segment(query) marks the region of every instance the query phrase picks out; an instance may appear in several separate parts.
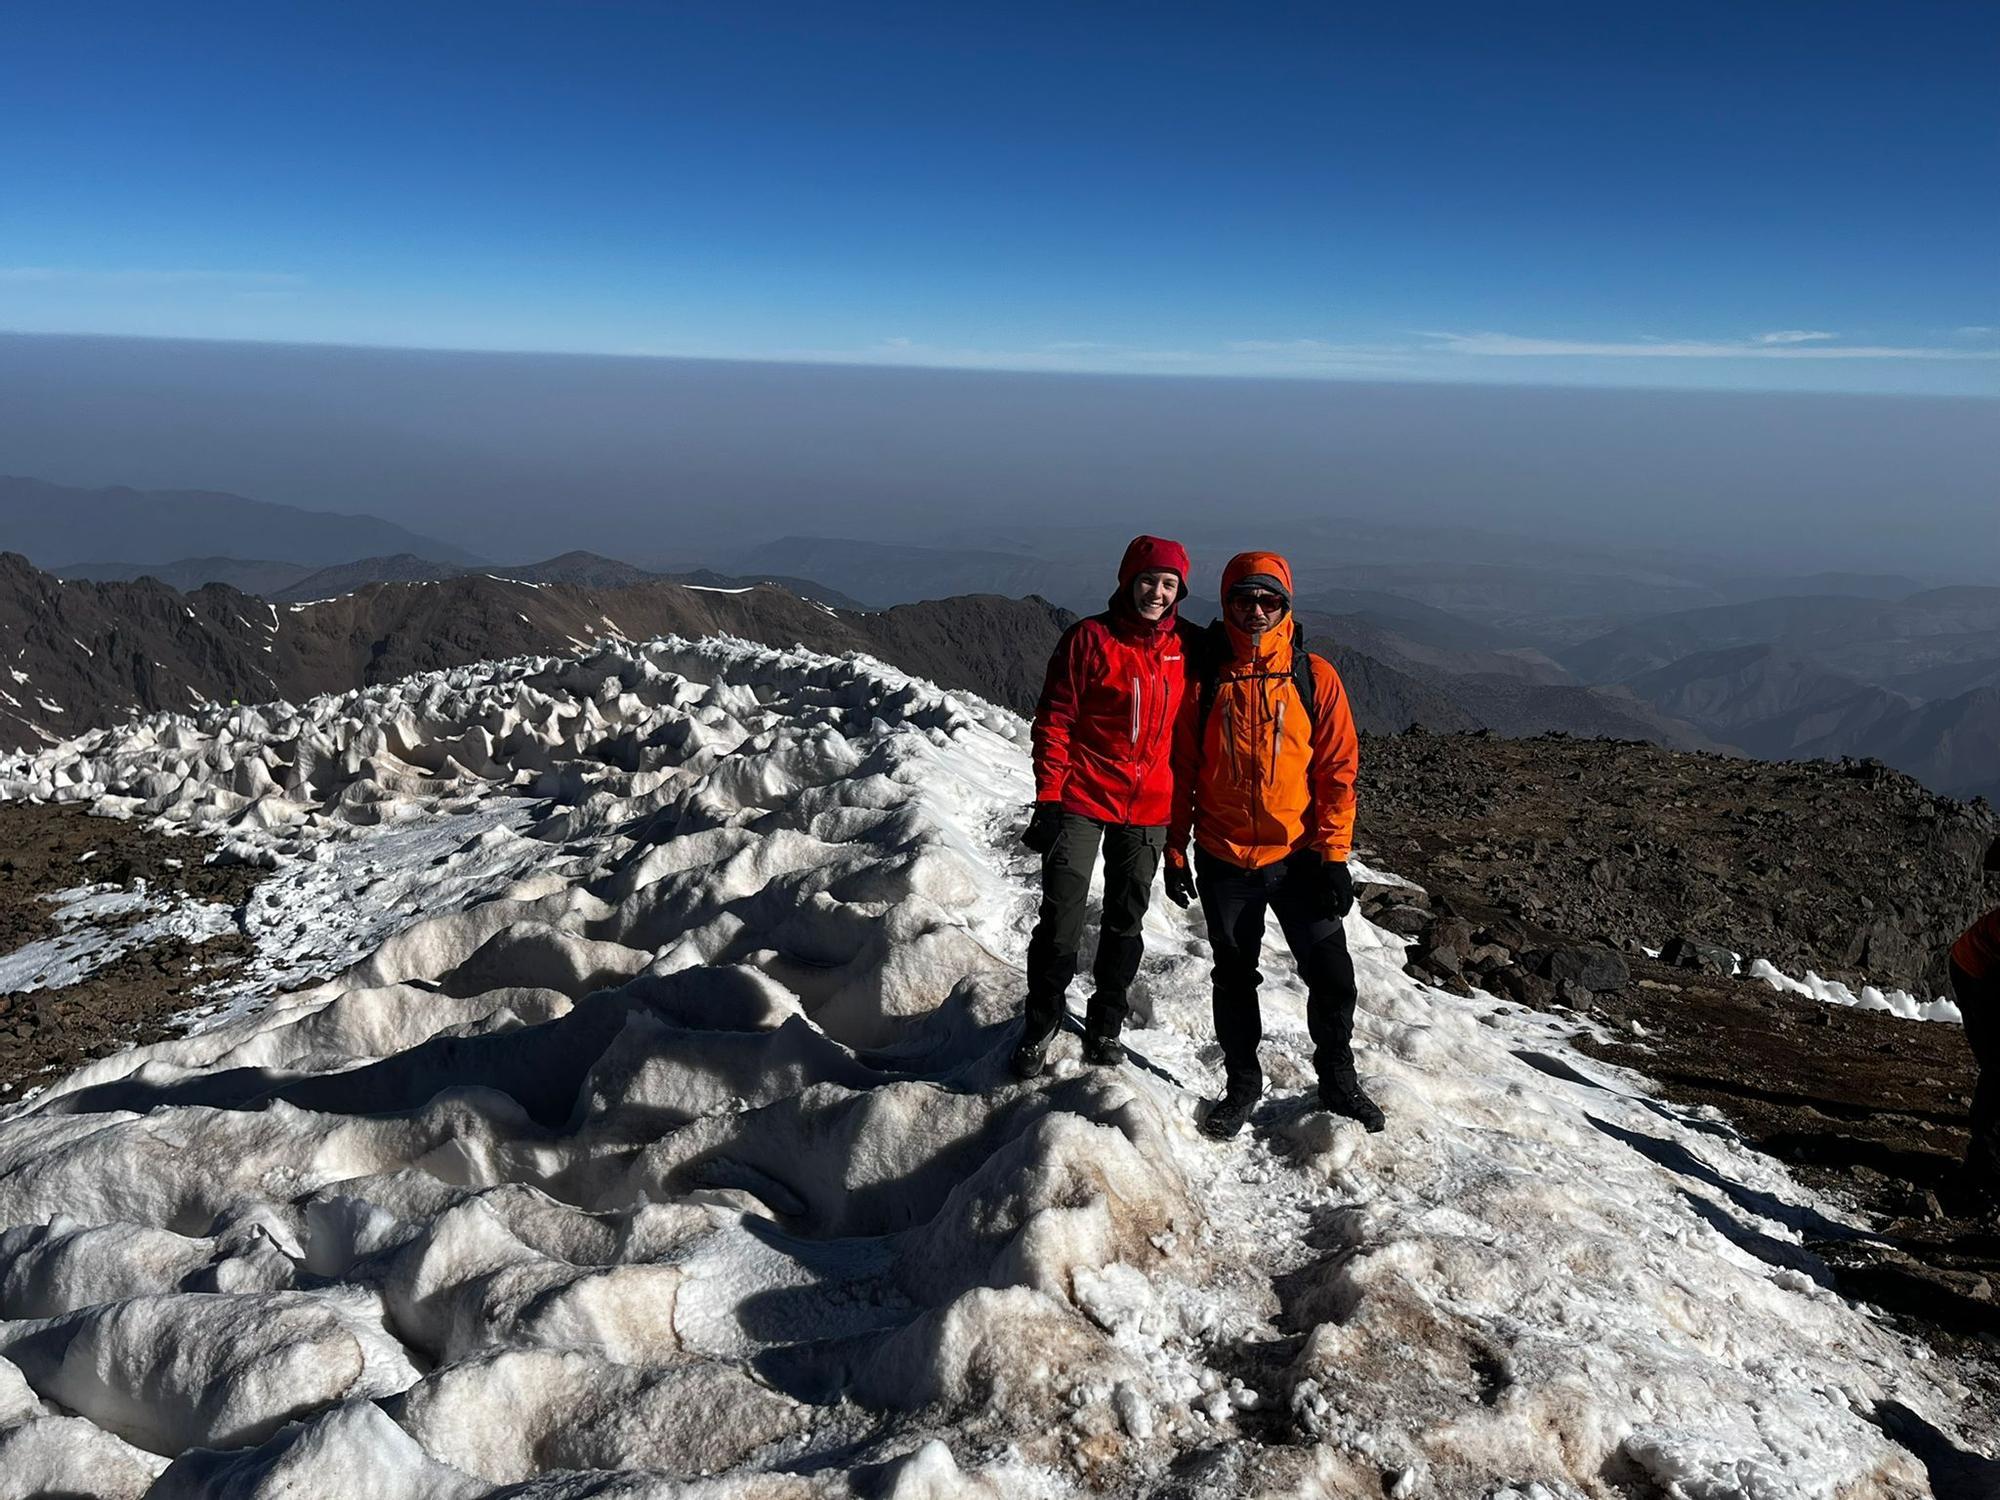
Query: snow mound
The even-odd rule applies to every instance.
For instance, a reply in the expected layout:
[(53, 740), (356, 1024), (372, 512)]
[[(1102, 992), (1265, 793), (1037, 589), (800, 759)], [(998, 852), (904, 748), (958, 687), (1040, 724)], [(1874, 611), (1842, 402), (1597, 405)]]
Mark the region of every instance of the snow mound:
[(1267, 1066), (1275, 1091), (1242, 1141), (1216, 1147), (1193, 1129), (1217, 1072), (1198, 922), (1156, 906), (1127, 1067), (1082, 1070), (1068, 1041), (1032, 1087), (1006, 1079), (1034, 890), (1012, 839), (1030, 788), (1020, 721), (865, 660), (673, 639), (467, 668), (313, 703), (159, 717), (0, 762), (0, 791), (230, 833), (234, 857), (271, 863), (267, 961), (194, 1033), (94, 1062), (0, 1116), (0, 1494), (774, 1497), (1309, 1493), (1777, 1496), (1927, 1493), (1923, 1469), (1873, 1419), (1893, 1399), (1950, 1428), (1952, 1377), (1832, 1291), (1803, 1234), (1853, 1232), (1714, 1122), (1682, 1115), (1568, 1049), (1557, 1022), (1483, 995), (1460, 1001), (1407, 978), (1395, 937), (1349, 920), (1363, 992), (1362, 1066), (1392, 1120), (1379, 1138), (1312, 1110), (1302, 993), (1286, 959), (1267, 955)]

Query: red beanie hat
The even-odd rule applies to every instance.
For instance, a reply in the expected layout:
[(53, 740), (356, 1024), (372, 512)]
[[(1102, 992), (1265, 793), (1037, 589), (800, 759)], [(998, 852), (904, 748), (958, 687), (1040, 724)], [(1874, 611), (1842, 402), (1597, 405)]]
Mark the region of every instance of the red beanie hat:
[(1121, 589), (1127, 588), (1140, 573), (1159, 570), (1173, 571), (1180, 577), (1182, 595), (1186, 594), (1190, 567), (1189, 553), (1178, 541), (1142, 534), (1129, 543), (1119, 567), (1118, 582)]

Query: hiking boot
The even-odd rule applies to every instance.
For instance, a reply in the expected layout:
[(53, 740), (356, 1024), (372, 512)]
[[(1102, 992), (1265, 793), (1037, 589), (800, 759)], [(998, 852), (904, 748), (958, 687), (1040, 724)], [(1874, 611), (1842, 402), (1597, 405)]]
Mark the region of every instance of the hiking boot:
[(1249, 1118), (1258, 1101), (1257, 1096), (1231, 1093), (1212, 1103), (1199, 1125), (1201, 1133), (1215, 1139), (1227, 1139), (1237, 1135)]
[(1014, 1077), (1024, 1081), (1039, 1076), (1045, 1069), (1048, 1049), (1056, 1033), (1052, 1030), (1037, 1037), (1024, 1037), (1012, 1054), (1009, 1061), (1009, 1069)]
[(1384, 1114), (1362, 1089), (1355, 1074), (1336, 1074), (1319, 1085), (1318, 1098), (1320, 1105), (1331, 1113), (1354, 1119), (1372, 1133), (1381, 1132), (1386, 1124)]
[(1087, 1033), (1082, 1044), (1082, 1058), (1087, 1065), (1099, 1067), (1116, 1067), (1125, 1061), (1125, 1051), (1117, 1036)]

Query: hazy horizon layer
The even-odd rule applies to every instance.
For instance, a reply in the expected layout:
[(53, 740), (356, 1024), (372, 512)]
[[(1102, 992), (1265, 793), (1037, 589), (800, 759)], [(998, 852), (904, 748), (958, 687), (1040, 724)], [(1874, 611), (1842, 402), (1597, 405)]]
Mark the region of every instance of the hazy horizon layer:
[(1538, 535), (1573, 546), (1660, 549), (1787, 571), (1894, 568), (1970, 581), (2000, 569), (1995, 475), (2000, 473), (2000, 400), (1037, 374), (592, 356), (520, 355), (0, 334), (0, 470), (75, 485), (224, 490), (303, 508), (370, 512), (414, 529), (448, 534), (487, 558), (541, 557), (578, 546), (645, 563), (700, 562), (790, 533), (931, 542), (978, 533), (1027, 541), (1080, 527), (1210, 531), (1342, 516), (1439, 528), (1439, 557), (1477, 561), (1481, 532)]

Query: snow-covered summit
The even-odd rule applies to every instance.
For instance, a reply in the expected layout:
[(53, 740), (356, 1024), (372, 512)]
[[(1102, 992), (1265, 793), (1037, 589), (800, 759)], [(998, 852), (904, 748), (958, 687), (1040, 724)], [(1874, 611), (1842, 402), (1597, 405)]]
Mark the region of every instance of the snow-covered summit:
[[(1281, 957), (1266, 963), (1272, 1092), (1249, 1137), (1220, 1148), (1192, 1128), (1216, 1075), (1199, 923), (1163, 905), (1152, 914), (1128, 1065), (1086, 1072), (1064, 1042), (1051, 1076), (1025, 1087), (1005, 1078), (1034, 892), (1012, 835), (1031, 791), (1020, 720), (859, 659), (674, 639), (466, 668), (312, 703), (156, 718), (0, 762), (0, 791), (232, 831), (235, 857), (269, 862), (290, 922), (259, 929), (274, 950), (317, 944), (316, 966), (271, 951), (262, 978), (193, 1035), (100, 1060), (0, 1116), (0, 1494), (781, 1497), (1120, 1494), (1923, 1496), (1927, 1474), (1879, 1425), (1892, 1401), (1951, 1431), (1953, 1375), (1836, 1293), (1798, 1234), (1828, 1212), (1725, 1129), (1568, 1050), (1550, 1020), (1491, 997), (1452, 998), (1402, 974), (1400, 941), (1354, 917), (1361, 1064), (1392, 1122), (1377, 1138), (1309, 1109), (1302, 994)], [(273, 973), (318, 981), (266, 998)]]

